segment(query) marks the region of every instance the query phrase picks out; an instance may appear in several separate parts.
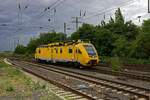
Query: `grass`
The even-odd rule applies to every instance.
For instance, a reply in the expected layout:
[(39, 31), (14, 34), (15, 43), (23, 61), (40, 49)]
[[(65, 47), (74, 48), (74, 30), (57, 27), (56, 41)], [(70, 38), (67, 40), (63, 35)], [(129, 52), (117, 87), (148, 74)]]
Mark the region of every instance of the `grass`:
[(47, 99), (56, 100), (60, 100), (56, 95), (52, 93), (48, 93), (48, 90), (46, 89), (46, 85), (42, 85), (38, 82), (31, 81), (33, 80), (25, 75), (24, 74), (24, 73), (19, 70), (15, 69), (12, 67), (4, 63), (1, 59), (0, 57), (0, 99), (1, 97), (1, 96), (6, 97), (14, 97), (18, 100), (20, 100), (20, 98), (25, 97), (29, 97), (33, 98), (31, 97), (35, 95), (35, 94), (39, 94), (43, 96), (39, 99), (42, 100), (49, 100)]
[(13, 52), (0, 52), (0, 57), (8, 57), (12, 56)]

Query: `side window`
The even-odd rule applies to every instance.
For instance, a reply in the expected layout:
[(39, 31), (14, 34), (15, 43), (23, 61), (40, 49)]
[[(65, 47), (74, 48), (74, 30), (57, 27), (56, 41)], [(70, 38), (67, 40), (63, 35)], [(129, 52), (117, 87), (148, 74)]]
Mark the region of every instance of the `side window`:
[(39, 48), (39, 53), (40, 55), (41, 51)]
[(62, 53), (62, 48), (60, 48), (60, 53)]
[(78, 53), (81, 54), (83, 53), (79, 50), (81, 49), (78, 49)]
[(72, 49), (70, 48), (68, 49), (69, 53), (72, 53)]
[(76, 53), (78, 53), (78, 49), (76, 49)]
[(58, 48), (54, 48), (56, 49), (56, 53), (58, 53)]

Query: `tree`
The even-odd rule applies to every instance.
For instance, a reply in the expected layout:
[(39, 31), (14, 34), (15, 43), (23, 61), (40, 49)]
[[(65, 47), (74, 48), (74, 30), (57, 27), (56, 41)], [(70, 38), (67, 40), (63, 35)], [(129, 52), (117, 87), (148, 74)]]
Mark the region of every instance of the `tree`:
[(112, 33), (120, 35), (125, 35), (124, 28), (125, 30), (125, 26), (124, 22), (125, 24), (123, 16), (121, 12), (120, 8), (118, 8), (115, 13), (115, 17), (114, 20), (111, 16), (109, 22), (107, 24), (103, 25), (105, 28), (109, 29)]
[(63, 33), (59, 33), (53, 32), (51, 33), (41, 33), (39, 37), (39, 40), (40, 44), (47, 44), (53, 42), (66, 40), (66, 35)]
[(27, 53), (30, 54), (35, 52), (36, 47), (40, 45), (39, 39), (33, 38), (32, 37), (30, 41), (27, 45)]
[(144, 33), (142, 33), (138, 35), (136, 39), (136, 40), (133, 41), (131, 46), (130, 47), (130, 51), (129, 55), (130, 57), (143, 58), (148, 59), (150, 56), (150, 51), (149, 53), (150, 49), (150, 34)]
[[(140, 58), (145, 59), (149, 59), (150, 55), (150, 34), (147, 29), (145, 31), (145, 27), (148, 25), (145, 24), (145, 20), (144, 23), (142, 25), (142, 30), (140, 30), (140, 34), (137, 35), (135, 40), (133, 41), (131, 46), (130, 47), (130, 51), (129, 55), (132, 57)], [(147, 24), (147, 21), (146, 22)]]
[(139, 34), (141, 30), (138, 26), (133, 23), (131, 22), (133, 21), (128, 21), (127, 23), (126, 21), (124, 28), (125, 26), (124, 30), (126, 39), (129, 41), (135, 40), (137, 35)]
[(19, 54), (25, 54), (26, 52), (26, 47), (22, 45), (17, 45), (17, 47), (15, 49), (14, 53)]
[(129, 49), (130, 44), (131, 45), (125, 38), (120, 36), (120, 37), (117, 38), (113, 44), (114, 45), (114, 49), (112, 51), (114, 56), (122, 57), (126, 57), (128, 55)]
[(106, 24), (104, 20), (102, 20), (101, 23), (102, 26), (105, 26)]
[(120, 8), (118, 8), (115, 13), (115, 22), (119, 24), (124, 24), (124, 19), (122, 14)]
[(143, 29), (140, 31), (140, 35), (139, 33), (134, 41), (133, 41), (131, 46), (129, 47), (131, 48), (130, 55), (131, 57), (142, 58), (149, 59), (150, 55), (150, 51), (149, 53), (150, 49), (150, 29), (148, 28), (150, 25), (150, 19), (146, 20), (145, 20), (142, 25), (141, 28)]
[(94, 40), (94, 26), (89, 24), (85, 24), (85, 23), (76, 31), (78, 32), (74, 32), (71, 36), (71, 38), (76, 40), (79, 39), (88, 39), (92, 41)]
[(115, 23), (114, 19), (111, 17), (110, 18), (109, 22), (111, 25)]
[(143, 37), (141, 40), (142, 40), (142, 41), (140, 45), (143, 50), (145, 54), (146, 59), (147, 58), (150, 58), (150, 19), (146, 20), (145, 19), (142, 25)]
[(145, 19), (142, 25), (142, 29), (144, 33), (149, 33), (150, 35), (150, 19), (146, 20)]
[(111, 56), (112, 55), (112, 51), (113, 47), (114, 37), (111, 31), (105, 28), (101, 27), (97, 26), (99, 27), (96, 27), (95, 37), (96, 37), (95, 41), (97, 42), (94, 43), (97, 49), (99, 54), (105, 56)]

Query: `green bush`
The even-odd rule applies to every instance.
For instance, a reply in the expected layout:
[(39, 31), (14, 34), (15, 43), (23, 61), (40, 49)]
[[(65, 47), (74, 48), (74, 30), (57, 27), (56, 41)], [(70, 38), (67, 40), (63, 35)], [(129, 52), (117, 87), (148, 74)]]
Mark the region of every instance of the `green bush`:
[(25, 54), (26, 52), (26, 47), (22, 45), (17, 45), (17, 47), (15, 49), (14, 53), (21, 54)]
[(121, 58), (122, 63), (125, 64), (150, 64), (150, 59), (143, 59), (131, 58), (125, 57), (127, 58)]
[(13, 86), (9, 84), (9, 85), (6, 86), (6, 91), (11, 92), (15, 90)]
[(119, 57), (115, 57), (111, 58), (111, 66), (113, 71), (117, 71), (121, 70), (122, 65), (120, 59), (119, 61)]
[(40, 83), (39, 82), (35, 82), (37, 83), (34, 83), (34, 88), (32, 89), (37, 90), (42, 89), (42, 87)]

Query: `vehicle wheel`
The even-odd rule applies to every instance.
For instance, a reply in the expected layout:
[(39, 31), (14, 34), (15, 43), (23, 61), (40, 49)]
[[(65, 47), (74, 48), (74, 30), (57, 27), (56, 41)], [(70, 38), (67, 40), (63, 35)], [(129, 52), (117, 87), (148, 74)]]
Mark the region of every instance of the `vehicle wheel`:
[(81, 69), (85, 68), (84, 67), (80, 65), (79, 68)]
[(81, 65), (77, 62), (75, 62), (74, 65), (75, 67), (79, 67)]
[(52, 60), (52, 63), (56, 63), (56, 61), (54, 60)]

